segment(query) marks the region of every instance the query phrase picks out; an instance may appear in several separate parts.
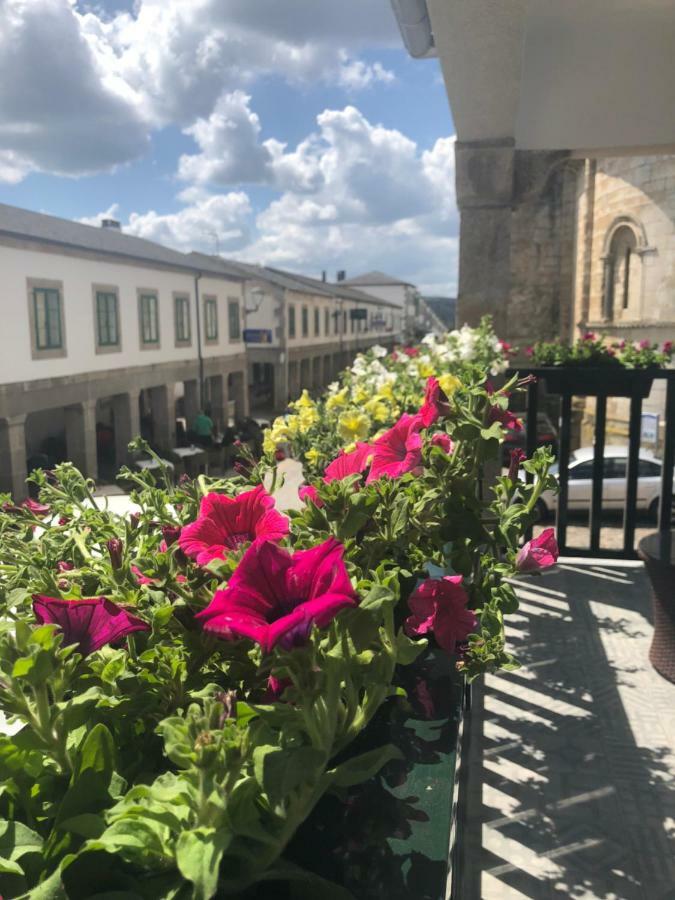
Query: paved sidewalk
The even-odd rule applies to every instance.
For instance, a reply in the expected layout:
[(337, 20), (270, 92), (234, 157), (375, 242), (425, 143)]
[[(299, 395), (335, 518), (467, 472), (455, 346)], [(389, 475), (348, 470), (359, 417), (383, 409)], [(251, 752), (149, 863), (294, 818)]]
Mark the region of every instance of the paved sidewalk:
[(601, 898), (605, 900), (673, 900), (675, 896), (675, 687), (653, 671), (646, 657), (652, 633), (649, 582), (641, 564), (569, 561), (542, 577), (519, 581), (520, 612), (512, 617), (506, 633), (524, 668), (488, 678), (475, 693), (469, 766), (469, 821), (464, 835), (467, 881), (460, 900), (548, 900), (552, 898)]

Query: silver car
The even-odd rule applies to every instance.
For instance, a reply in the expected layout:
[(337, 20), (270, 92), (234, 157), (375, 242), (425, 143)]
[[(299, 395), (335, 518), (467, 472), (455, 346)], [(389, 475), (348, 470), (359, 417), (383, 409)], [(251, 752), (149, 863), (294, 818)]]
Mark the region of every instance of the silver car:
[[(603, 510), (619, 510), (624, 508), (627, 484), (626, 476), (628, 447), (610, 445), (605, 447), (604, 459), (602, 504)], [(591, 509), (594, 447), (583, 447), (571, 453), (568, 468), (568, 507), (570, 511)], [(657, 517), (660, 494), (662, 466), (661, 461), (650, 452), (641, 450), (639, 455), (637, 491), (637, 509), (648, 512), (653, 517)], [(558, 497), (553, 491), (546, 491), (540, 499), (539, 512), (542, 518), (557, 509)], [(551, 469), (553, 474), (558, 474), (557, 462)]]

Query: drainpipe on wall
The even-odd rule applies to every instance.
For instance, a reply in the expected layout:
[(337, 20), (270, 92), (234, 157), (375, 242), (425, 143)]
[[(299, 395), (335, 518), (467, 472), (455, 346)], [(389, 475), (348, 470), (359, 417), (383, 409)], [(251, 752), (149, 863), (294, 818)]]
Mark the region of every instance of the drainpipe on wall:
[(202, 276), (201, 272), (195, 275), (196, 320), (197, 326), (197, 344), (198, 356), (199, 378), (199, 387), (200, 409), (204, 411), (205, 403), (204, 366), (204, 362), (202, 350), (201, 327), (201, 317), (200, 302), (199, 281)]

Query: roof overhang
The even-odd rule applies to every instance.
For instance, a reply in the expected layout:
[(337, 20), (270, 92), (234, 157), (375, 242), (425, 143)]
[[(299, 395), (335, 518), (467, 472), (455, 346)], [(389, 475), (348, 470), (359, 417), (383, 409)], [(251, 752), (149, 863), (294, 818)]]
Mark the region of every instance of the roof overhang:
[(431, 34), (430, 40), (439, 58), (459, 141), (469, 142), (511, 139), (519, 150), (569, 150), (579, 155), (667, 153), (675, 150), (675, 0), (457, 0), (391, 0), (410, 49), (412, 28), (415, 32), (414, 46), (423, 47), (425, 20), (419, 5), (425, 3)]

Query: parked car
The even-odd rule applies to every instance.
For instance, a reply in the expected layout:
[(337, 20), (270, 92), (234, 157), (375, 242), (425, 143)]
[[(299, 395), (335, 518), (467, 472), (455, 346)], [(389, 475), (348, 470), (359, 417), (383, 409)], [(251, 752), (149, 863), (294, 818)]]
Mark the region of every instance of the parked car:
[[(519, 448), (525, 451), (527, 438), (528, 420), (527, 413), (516, 413), (524, 425), (521, 431), (508, 429), (502, 445), (502, 463), (505, 467), (509, 465), (512, 450)], [(539, 412), (537, 416), (537, 447), (551, 445), (555, 456), (557, 456), (558, 446), (558, 437), (556, 428), (547, 414)]]
[[(623, 510), (626, 495), (627, 447), (610, 445), (605, 447), (603, 471), (603, 485), (602, 504), (603, 510)], [(589, 510), (591, 505), (594, 447), (582, 447), (571, 454), (568, 467), (568, 510)], [(658, 514), (662, 469), (661, 461), (650, 452), (641, 450), (639, 455), (637, 491), (637, 509), (648, 512), (654, 519)], [(558, 497), (553, 491), (547, 491), (541, 496), (539, 510), (540, 516), (544, 517), (557, 508)], [(559, 465), (553, 464), (551, 471), (557, 475)]]

